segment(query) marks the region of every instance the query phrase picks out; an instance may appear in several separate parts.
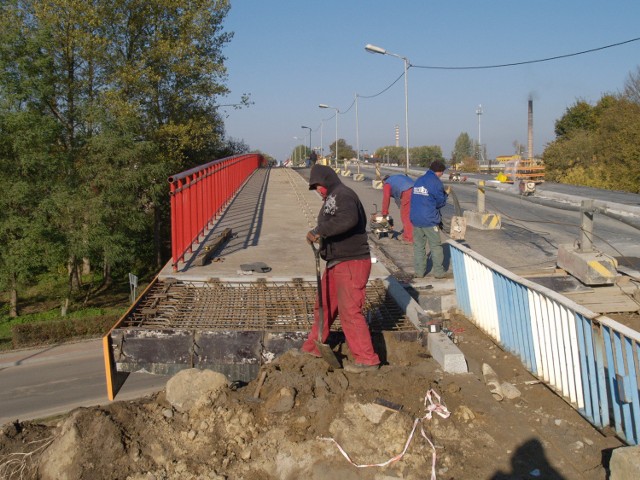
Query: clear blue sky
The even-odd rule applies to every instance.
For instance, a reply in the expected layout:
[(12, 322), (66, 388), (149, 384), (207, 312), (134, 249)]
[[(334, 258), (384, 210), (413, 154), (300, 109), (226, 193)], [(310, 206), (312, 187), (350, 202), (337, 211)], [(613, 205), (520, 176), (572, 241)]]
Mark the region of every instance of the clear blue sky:
[[(300, 126), (312, 127), (312, 147), (320, 147), (321, 138), (325, 152), (335, 139), (335, 111), (317, 108), (321, 102), (341, 110), (338, 120), (338, 136), (356, 149), (355, 93), (359, 95), (358, 108), (360, 149), (372, 152), (378, 147), (395, 144), (394, 127), (400, 125), (400, 146), (404, 146), (405, 105), (404, 78), (376, 98), (361, 98), (378, 94), (394, 82), (403, 72), (403, 60), (391, 56), (367, 53), (364, 48), (368, 42), (408, 58), (413, 66), (476, 66), (520, 62), (574, 53), (640, 37), (640, 0), (494, 0), (490, 1), (372, 0), (234, 0), (224, 28), (235, 36), (225, 49), (230, 95), (220, 103), (232, 103), (248, 92), (254, 104), (241, 110), (225, 108), (227, 136), (243, 140), (253, 149), (259, 149), (283, 162), (296, 145), (309, 143), (308, 132)], [(541, 154), (546, 144), (554, 139), (554, 123), (578, 98), (594, 104), (603, 94), (621, 92), (628, 75), (640, 66), (640, 40), (628, 44), (568, 58), (520, 66), (480, 70), (436, 70), (412, 67), (408, 73), (410, 146), (440, 145), (445, 158), (449, 158), (457, 136), (464, 131), (475, 141), (479, 137), (477, 106), (481, 104), (480, 135), (489, 157), (513, 154), (513, 141), (527, 145), (527, 98), (533, 97), (535, 154)]]

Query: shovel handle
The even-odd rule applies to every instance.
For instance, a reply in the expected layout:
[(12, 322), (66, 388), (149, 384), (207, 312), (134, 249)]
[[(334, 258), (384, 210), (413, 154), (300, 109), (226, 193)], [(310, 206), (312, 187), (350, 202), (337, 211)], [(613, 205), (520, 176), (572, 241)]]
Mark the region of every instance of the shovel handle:
[(318, 314), (318, 340), (321, 344), (323, 341), (323, 331), (324, 321), (323, 302), (322, 289), (320, 267), (320, 244), (317, 248), (314, 243), (311, 243), (311, 247), (314, 253), (316, 265), (317, 293), (318, 291)]

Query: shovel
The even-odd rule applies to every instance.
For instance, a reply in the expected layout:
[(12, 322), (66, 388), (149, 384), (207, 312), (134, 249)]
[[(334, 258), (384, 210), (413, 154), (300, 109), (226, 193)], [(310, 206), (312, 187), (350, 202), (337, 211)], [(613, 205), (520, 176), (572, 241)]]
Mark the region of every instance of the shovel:
[(328, 365), (335, 369), (339, 369), (342, 368), (339, 362), (330, 346), (330, 345), (323, 343), (324, 312), (323, 311), (323, 299), (320, 269), (320, 247), (316, 248), (313, 242), (311, 246), (315, 256), (318, 298), (319, 309), (318, 310), (318, 339), (315, 343), (322, 357)]

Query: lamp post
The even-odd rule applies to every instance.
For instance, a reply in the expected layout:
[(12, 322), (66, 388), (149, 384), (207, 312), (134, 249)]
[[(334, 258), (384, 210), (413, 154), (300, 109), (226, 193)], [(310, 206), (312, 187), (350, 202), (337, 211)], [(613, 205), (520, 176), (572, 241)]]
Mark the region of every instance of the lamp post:
[(301, 126), (301, 128), (310, 130), (309, 131), (309, 154), (311, 154), (311, 143), (312, 145), (311, 139), (311, 135), (312, 129), (309, 127), (305, 126)]
[(335, 113), (336, 123), (336, 133), (335, 154), (336, 156), (335, 161), (335, 166), (338, 167), (338, 114), (340, 113), (338, 108), (334, 107), (325, 104), (321, 104), (320, 103), (319, 108), (329, 109), (333, 109), (337, 112)]
[(405, 96), (405, 129), (406, 151), (406, 159), (405, 174), (408, 175), (409, 165), (409, 132), (408, 109), (408, 83), (407, 72), (410, 65), (408, 58), (389, 52), (382, 48), (371, 44), (367, 44), (364, 49), (371, 53), (393, 56), (402, 59), (404, 63), (404, 74)]

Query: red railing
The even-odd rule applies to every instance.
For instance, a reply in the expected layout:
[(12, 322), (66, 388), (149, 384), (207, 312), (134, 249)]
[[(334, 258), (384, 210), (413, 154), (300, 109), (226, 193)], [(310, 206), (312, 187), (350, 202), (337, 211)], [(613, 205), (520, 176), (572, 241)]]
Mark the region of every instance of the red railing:
[(258, 168), (265, 165), (264, 157), (259, 154), (245, 154), (213, 161), (209, 163), (169, 177), (171, 202), (172, 263), (174, 271), (178, 269), (179, 262), (184, 261), (186, 253), (192, 253), (194, 244), (199, 243), (199, 238), (213, 223), (216, 218), (223, 210), (249, 176)]

